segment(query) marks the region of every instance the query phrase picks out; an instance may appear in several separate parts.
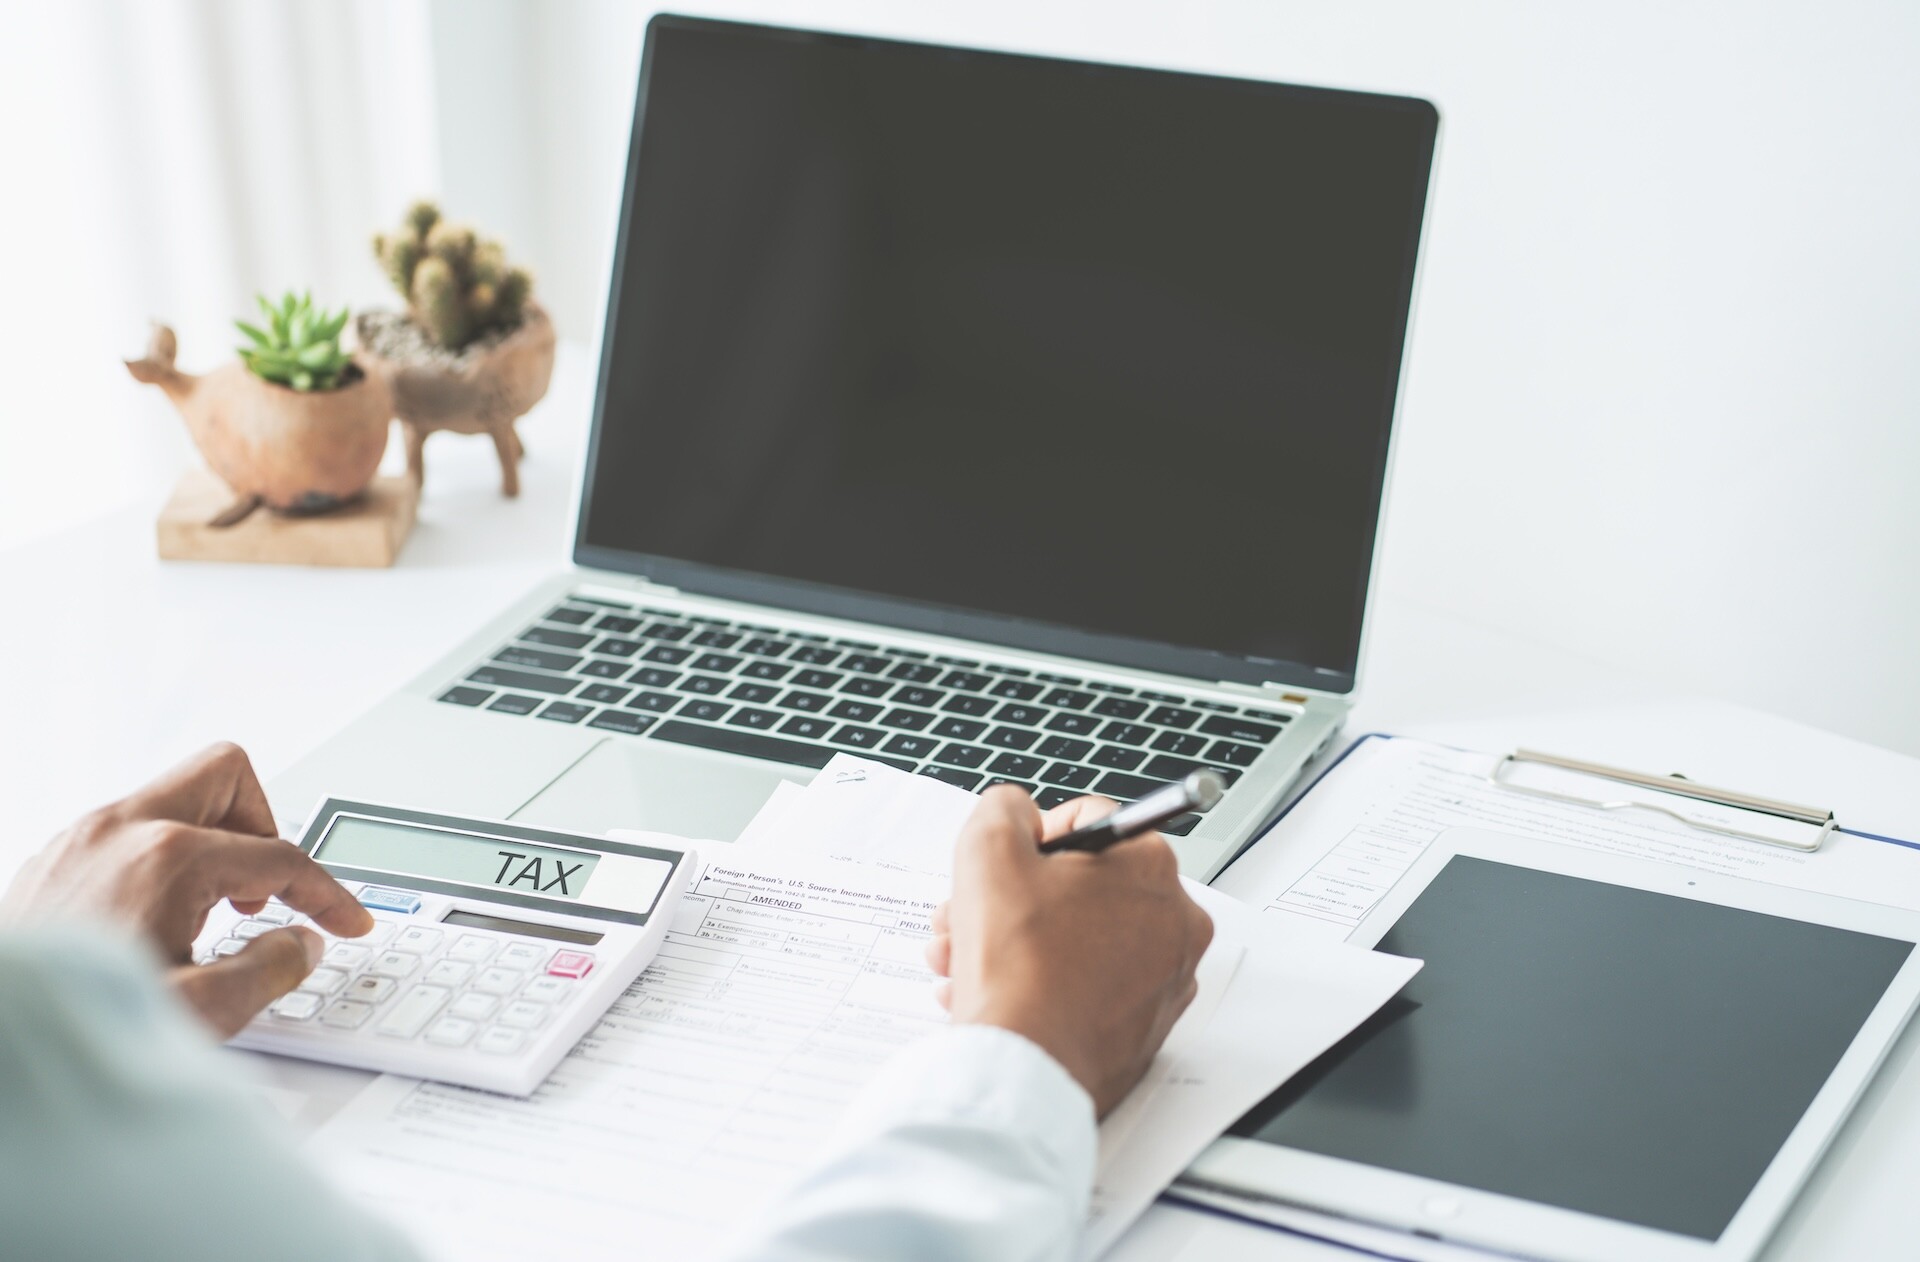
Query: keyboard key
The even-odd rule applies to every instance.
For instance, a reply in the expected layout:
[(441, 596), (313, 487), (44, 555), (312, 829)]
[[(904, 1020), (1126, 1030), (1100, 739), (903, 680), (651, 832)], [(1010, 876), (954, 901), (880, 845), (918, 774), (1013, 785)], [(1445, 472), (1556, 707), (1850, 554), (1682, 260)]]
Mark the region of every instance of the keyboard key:
[(793, 667), (783, 663), (766, 660), (757, 660), (748, 664), (740, 673), (745, 678), (764, 680), (782, 680), (792, 671)]
[(826, 709), (834, 701), (831, 696), (824, 693), (793, 690), (781, 697), (777, 704), (785, 708), (810, 713), (817, 713)]
[(1152, 743), (1152, 749), (1179, 756), (1188, 756), (1197, 754), (1204, 749), (1207, 743), (1206, 739), (1196, 734), (1185, 732), (1162, 732)]
[(889, 678), (912, 683), (930, 683), (940, 678), (944, 671), (939, 667), (929, 663), (908, 661), (900, 663), (887, 672)]
[(231, 930), (233, 936), (246, 940), (252, 940), (272, 930), (274, 926), (266, 922), (255, 920), (245, 920)]
[(473, 983), (473, 989), (481, 994), (493, 996), (502, 996), (512, 993), (522, 982), (524, 975), (520, 970), (497, 967), (490, 967), (482, 970)]
[(1161, 824), (1158, 829), (1162, 834), (1181, 836), (1188, 835), (1201, 821), (1201, 816), (1193, 813), (1185, 813)]
[(876, 728), (848, 725), (840, 728), (831, 739), (834, 744), (865, 750), (876, 748), (890, 735), (886, 731)]
[(687, 702), (677, 712), (678, 717), (706, 722), (720, 722), (732, 708), (729, 703), (697, 698)]
[(505, 694), (486, 707), (487, 709), (515, 715), (528, 715), (538, 708), (543, 702), (541, 698), (512, 694)]
[(972, 716), (984, 716), (996, 708), (998, 703), (988, 696), (960, 694), (951, 697), (942, 707), (944, 711)]
[(577, 695), (578, 701), (608, 705), (617, 704), (627, 697), (632, 689), (606, 684), (593, 684), (580, 691)]
[(738, 634), (717, 630), (706, 630), (695, 636), (691, 641), (692, 645), (717, 649), (730, 649), (743, 638)]
[(665, 645), (659, 645), (644, 653), (641, 660), (669, 665), (679, 665), (692, 656), (691, 650)]
[(953, 666), (971, 669), (978, 669), (980, 664), (977, 660), (946, 655), (935, 655), (932, 660), (941, 665)]
[(882, 747), (883, 751), (915, 759), (925, 758), (938, 747), (939, 742), (931, 737), (903, 734), (894, 736)]
[(469, 963), (483, 962), (492, 956), (498, 945), (497, 940), (487, 936), (478, 934), (465, 934), (455, 941), (448, 953), (448, 958), (457, 961)]
[(894, 687), (893, 681), (867, 676), (851, 678), (841, 688), (842, 693), (857, 696), (875, 698), (883, 696)]
[(607, 709), (596, 716), (586, 725), (593, 728), (633, 735), (642, 734), (654, 721), (652, 717), (626, 710)]
[(295, 915), (290, 909), (277, 903), (271, 903), (254, 914), (254, 918), (279, 927), (293, 923)]
[(1009, 703), (1000, 707), (993, 717), (997, 722), (1029, 726), (1037, 726), (1045, 720), (1050, 712), (1037, 706), (1020, 703)]
[(474, 707), (481, 704), (493, 696), (493, 692), (489, 690), (461, 686), (452, 688), (437, 699), (452, 704)]
[(647, 638), (668, 641), (678, 641), (691, 634), (692, 628), (675, 623), (657, 622), (648, 626), (641, 634)]
[(1153, 730), (1145, 725), (1115, 721), (1106, 725), (1099, 734), (1100, 739), (1128, 745), (1144, 745), (1153, 734)]
[(660, 692), (642, 691), (633, 696), (626, 704), (631, 708), (658, 713), (663, 713), (670, 710), (680, 702), (681, 698), (673, 694)]
[(780, 732), (812, 740), (823, 740), (836, 725), (833, 720), (805, 715), (798, 715), (790, 718), (781, 726)]
[(547, 958), (552, 949), (529, 941), (516, 941), (511, 943), (498, 955), (497, 966), (518, 969), (538, 968)]
[(483, 666), (468, 674), (466, 682), (497, 688), (512, 688), (527, 692), (535, 692), (558, 696), (570, 694), (579, 684), (578, 680), (492, 666)]
[(1069, 790), (1051, 786), (1043, 786), (1034, 795), (1035, 803), (1040, 809), (1045, 810), (1082, 796)]
[(977, 740), (987, 729), (987, 724), (976, 721), (954, 718), (943, 718), (931, 728), (933, 735), (964, 741)]
[(346, 982), (347, 974), (344, 970), (332, 967), (322, 966), (313, 970), (300, 984), (298, 989), (312, 992), (317, 995), (329, 995), (340, 989)]
[(987, 748), (959, 743), (952, 743), (941, 749), (937, 756), (937, 761), (967, 768), (977, 768), (983, 765), (993, 752)]
[(751, 639), (739, 647), (740, 651), (746, 654), (767, 657), (778, 657), (787, 653), (793, 647), (792, 642), (762, 637)]
[(1257, 722), (1241, 716), (1210, 716), (1201, 723), (1199, 730), (1210, 735), (1226, 738), (1230, 740), (1258, 744), (1270, 743), (1281, 731), (1279, 724), (1287, 721), (1286, 717), (1274, 715), (1276, 722), (1270, 723)]
[(1104, 682), (1090, 682), (1084, 685), (1086, 688), (1112, 694), (1132, 695), (1135, 691), (1132, 687), (1128, 686)]
[(981, 792), (1003, 785), (1018, 788), (1030, 794), (1036, 790), (1037, 786), (1030, 782), (1001, 778), (992, 778), (982, 788)]
[(900, 647), (888, 647), (882, 651), (894, 657), (920, 662), (929, 661), (931, 655), (927, 652)]
[(1039, 733), (1030, 730), (1008, 727), (996, 727), (985, 739), (988, 744), (1008, 749), (1025, 750), (1032, 746), (1039, 737)]
[(574, 988), (574, 983), (565, 976), (548, 975), (535, 978), (522, 990), (522, 998), (541, 1003), (559, 1003), (570, 997)]
[(1094, 768), (1063, 763), (1055, 763), (1047, 768), (1041, 777), (1046, 783), (1072, 789), (1077, 792), (1086, 790), (1100, 774)]
[(215, 957), (227, 956), (236, 954), (246, 947), (246, 942), (236, 937), (226, 937), (214, 946), (213, 953)]
[(535, 626), (522, 633), (519, 638), (524, 642), (562, 649), (581, 649), (594, 640), (595, 636), (587, 632), (570, 631), (548, 626)]
[(580, 655), (516, 645), (504, 649), (494, 655), (494, 661), (510, 666), (526, 667), (562, 673), (572, 670), (584, 660)]
[(727, 694), (730, 698), (746, 703), (758, 705), (770, 702), (781, 693), (781, 688), (777, 685), (758, 683), (744, 683), (736, 686)]
[(669, 687), (681, 677), (680, 672), (659, 667), (641, 667), (636, 669), (630, 677), (629, 681), (642, 687), (660, 689)]
[(1039, 696), (1045, 690), (1041, 684), (1017, 679), (1003, 679), (992, 686), (989, 691), (992, 696), (1022, 701), (1029, 701)]
[(417, 954), (430, 954), (437, 948), (443, 937), (442, 931), (419, 925), (412, 925), (401, 931), (391, 942), (392, 949)]
[(929, 765), (919, 769), (919, 774), (926, 775), (963, 789), (971, 791), (983, 781), (984, 777), (978, 773), (945, 766)]
[(627, 635), (638, 630), (642, 624), (640, 619), (614, 614), (604, 614), (593, 625), (596, 630), (612, 634)]
[(1112, 718), (1128, 720), (1137, 718), (1145, 712), (1148, 707), (1144, 702), (1116, 697), (1107, 697), (1093, 707), (1093, 713)]
[(500, 1002), (496, 997), (475, 991), (468, 991), (453, 1001), (448, 1010), (449, 1016), (477, 1021), (487, 1019), (497, 1008)]
[(384, 1002), (397, 991), (397, 983), (391, 979), (368, 975), (362, 975), (351, 982), (346, 992), (347, 999), (372, 1007)]
[(1055, 688), (1040, 699), (1044, 705), (1076, 710), (1085, 708), (1095, 699), (1092, 693), (1065, 688)]
[(582, 625), (591, 619), (594, 614), (591, 610), (560, 605), (543, 616), (543, 621), (572, 625)]
[(690, 669), (720, 673), (730, 672), (740, 665), (743, 659), (739, 656), (717, 653), (706, 653), (695, 659), (690, 665)]
[(543, 1025), (549, 1014), (549, 1007), (545, 1004), (521, 1000), (508, 1003), (502, 1009), (498, 1018), (500, 1025), (515, 1029), (533, 1029)]
[(328, 947), (323, 957), (323, 962), (328, 965), (347, 970), (357, 968), (371, 953), (369, 947), (347, 942), (337, 942)]
[(1166, 755), (1160, 755), (1151, 759), (1139, 769), (1144, 774), (1172, 780), (1178, 780), (1197, 770), (1208, 769), (1219, 773), (1228, 785), (1233, 784), (1243, 773), (1230, 766), (1214, 765)]
[(643, 642), (627, 639), (610, 637), (603, 639), (593, 646), (592, 651), (597, 654), (610, 657), (627, 658), (632, 657), (644, 647)]
[[(833, 751), (825, 746), (808, 744), (732, 727), (714, 727), (672, 720), (659, 724), (652, 732), (652, 738), (792, 765), (822, 768), (833, 758)], [(826, 721), (797, 717), (794, 722), (813, 723)]]
[(1033, 677), (1043, 681), (1075, 687), (1081, 686), (1084, 681), (1077, 677), (1062, 675), (1050, 672), (1034, 672)]
[(897, 704), (931, 709), (938, 705), (947, 695), (944, 691), (917, 685), (904, 685), (889, 698)]
[(1191, 726), (1202, 717), (1198, 712), (1169, 705), (1162, 705), (1148, 713), (1145, 721), (1162, 726), (1185, 729)]
[(880, 722), (886, 726), (915, 732), (923, 730), (933, 721), (936, 716), (928, 712), (905, 709), (893, 709)]
[(427, 983), (456, 988), (464, 984), (473, 971), (473, 964), (449, 959), (441, 959), (431, 965), (422, 980)]
[(807, 669), (794, 676), (790, 682), (794, 687), (810, 689), (832, 689), (846, 677), (840, 673), (816, 669)]
[(1207, 750), (1207, 759), (1242, 767), (1251, 765), (1264, 751), (1257, 747), (1223, 740), (1215, 743)]
[(1047, 730), (1075, 735), (1089, 735), (1100, 726), (1100, 721), (1092, 715), (1069, 712), (1059, 712), (1045, 724)]
[(441, 1046), (460, 1047), (470, 1041), (478, 1028), (476, 1022), (457, 1016), (448, 1015), (439, 1019), (427, 1031), (425, 1037), (428, 1042)]
[(888, 658), (871, 654), (855, 654), (843, 659), (839, 664), (843, 670), (868, 674), (876, 674), (885, 670), (892, 663)]
[(1098, 766), (1123, 770), (1132, 770), (1140, 765), (1146, 756), (1144, 751), (1118, 746), (1106, 745), (1098, 748), (1088, 761)]
[(982, 673), (960, 670), (956, 670), (948, 673), (939, 680), (940, 687), (951, 690), (974, 692), (982, 691), (992, 683), (992, 677)]
[(777, 711), (765, 709), (743, 707), (735, 712), (727, 721), (731, 724), (757, 730), (767, 730), (776, 726), (783, 716)]
[(318, 1013), (325, 1001), (321, 994), (302, 990), (284, 995), (271, 1006), (270, 1010), (275, 1016), (291, 1020), (301, 1021), (310, 1019)]
[(351, 1000), (339, 1000), (330, 1005), (321, 1016), (321, 1023), (333, 1028), (346, 1029), (355, 1029), (363, 1025), (372, 1014), (373, 1008), (367, 1004)]
[(391, 1008), (376, 1027), (376, 1032), (386, 1036), (406, 1039), (418, 1035), (452, 995), (445, 986), (415, 985)]
[(629, 668), (627, 662), (611, 659), (591, 659), (576, 672), (582, 675), (597, 678), (617, 679), (625, 675)]
[(1134, 800), (1161, 787), (1168, 782), (1116, 771), (1109, 771), (1093, 787), (1092, 792), (1122, 801)]
[(1006, 777), (1028, 779), (1037, 776), (1046, 764), (1043, 759), (1021, 754), (1005, 753), (996, 757), (989, 765), (987, 771)]
[(1083, 760), (1093, 748), (1091, 742), (1058, 736), (1052, 736), (1043, 741), (1034, 752), (1041, 757), (1071, 761)]
[(412, 891), (379, 886), (364, 886), (358, 896), (358, 901), (370, 910), (387, 911), (408, 915), (418, 911), (422, 904), (420, 896)]
[(594, 711), (592, 706), (556, 701), (549, 704), (538, 713), (537, 717), (558, 722), (578, 723)]
[(874, 703), (848, 700), (840, 702), (829, 711), (830, 716), (862, 723), (868, 723), (879, 717), (885, 707)]
[(678, 691), (700, 695), (709, 696), (721, 694), (732, 681), (723, 676), (694, 674), (689, 676), (677, 685)]
[(801, 663), (818, 666), (829, 666), (841, 657), (841, 651), (817, 645), (805, 645), (793, 654), (791, 660)]
[(1029, 669), (1000, 664), (990, 664), (983, 669), (1003, 675), (1025, 678), (1032, 676), (1033, 672)]
[(517, 1053), (525, 1043), (526, 1036), (523, 1031), (495, 1025), (490, 1027), (480, 1036), (475, 1045), (478, 1050), (484, 1053), (500, 1055), (511, 1055)]
[(404, 952), (389, 950), (382, 953), (375, 958), (367, 971), (374, 976), (393, 978), (403, 978), (410, 975), (418, 968), (420, 961), (418, 956)]

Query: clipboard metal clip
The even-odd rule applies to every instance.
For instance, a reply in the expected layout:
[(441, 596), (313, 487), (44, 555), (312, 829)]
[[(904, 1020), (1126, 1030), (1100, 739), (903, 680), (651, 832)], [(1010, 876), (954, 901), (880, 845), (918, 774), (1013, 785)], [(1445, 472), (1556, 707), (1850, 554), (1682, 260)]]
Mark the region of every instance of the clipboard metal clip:
[[(1779, 801), (1741, 792), (1701, 786), (1679, 775), (1658, 776), (1518, 748), (1500, 758), (1488, 774), (1489, 782), (1504, 790), (1555, 801), (1609, 811), (1636, 809), (1660, 813), (1698, 830), (1808, 853), (1817, 852), (1838, 826), (1833, 812)], [(1603, 780), (1645, 788), (1726, 808), (1768, 815), (1818, 828), (1810, 840), (1797, 840), (1747, 831), (1721, 821), (1699, 817), (1665, 805), (1628, 799), (1590, 798), (1517, 783), (1507, 777), (1508, 770), (1518, 764), (1542, 765)]]

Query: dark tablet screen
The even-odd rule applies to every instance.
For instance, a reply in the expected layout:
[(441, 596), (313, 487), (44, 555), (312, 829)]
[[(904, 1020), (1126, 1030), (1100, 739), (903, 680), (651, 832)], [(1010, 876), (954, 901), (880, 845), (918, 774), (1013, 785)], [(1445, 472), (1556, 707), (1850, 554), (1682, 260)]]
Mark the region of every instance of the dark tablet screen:
[(1913, 949), (1907, 942), (1456, 855), (1379, 943), (1379, 950), (1426, 960), (1426, 966), (1382, 1012), (1237, 1123), (1231, 1134), (1703, 1239), (1721, 1235)]

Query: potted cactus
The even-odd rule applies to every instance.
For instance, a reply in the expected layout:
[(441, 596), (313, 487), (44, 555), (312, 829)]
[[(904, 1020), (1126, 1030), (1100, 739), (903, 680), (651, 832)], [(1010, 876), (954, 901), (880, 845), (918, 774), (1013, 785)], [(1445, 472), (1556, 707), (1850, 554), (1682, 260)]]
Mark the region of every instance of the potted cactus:
[(374, 237), (374, 257), (408, 305), (406, 312), (364, 312), (354, 322), (363, 351), (380, 364), (392, 385), (395, 413), (402, 423), (409, 475), (424, 482), (423, 448), (427, 436), (439, 430), (492, 436), (501, 462), (503, 495), (518, 495), (518, 464), (524, 452), (514, 422), (544, 396), (553, 370), (555, 336), (550, 320), (531, 295), (532, 282), (526, 270), (510, 266), (499, 243), (480, 238), (471, 227), (446, 221), (432, 202), (411, 205), (397, 230)]
[(207, 464), (232, 491), (236, 499), (209, 523), (221, 527), (236, 524), (262, 505), (287, 514), (321, 513), (356, 499), (372, 481), (384, 452), (393, 408), (387, 384), (379, 374), (366, 371), (339, 343), (348, 311), (330, 314), (314, 307), (310, 297), (287, 293), (278, 304), (259, 296), (262, 323), (235, 322), (248, 341), (238, 348), (239, 360), (197, 377), (175, 368), (177, 340), (172, 329), (156, 324), (146, 356), (126, 363), (134, 379), (161, 387), (181, 414)]

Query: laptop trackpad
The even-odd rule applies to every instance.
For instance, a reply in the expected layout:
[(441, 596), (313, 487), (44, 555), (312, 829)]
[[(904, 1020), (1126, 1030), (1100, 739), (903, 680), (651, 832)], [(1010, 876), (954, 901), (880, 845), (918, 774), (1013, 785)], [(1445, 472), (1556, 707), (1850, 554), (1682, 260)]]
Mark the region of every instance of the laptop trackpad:
[(693, 839), (733, 841), (783, 778), (805, 783), (815, 774), (808, 768), (785, 769), (749, 763), (653, 741), (639, 742), (608, 738), (511, 816), (514, 821), (597, 835), (616, 828), (663, 832)]

